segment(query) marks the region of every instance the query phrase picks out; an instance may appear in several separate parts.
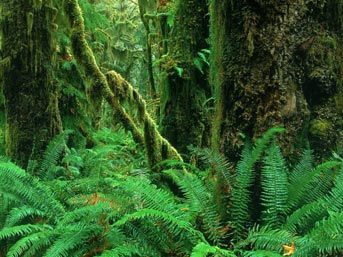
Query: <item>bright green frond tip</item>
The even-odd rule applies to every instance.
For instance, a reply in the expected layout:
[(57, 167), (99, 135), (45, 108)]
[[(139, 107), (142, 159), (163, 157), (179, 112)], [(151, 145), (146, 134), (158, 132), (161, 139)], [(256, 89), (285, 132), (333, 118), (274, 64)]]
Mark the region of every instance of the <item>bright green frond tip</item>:
[(211, 254), (211, 256), (220, 257), (238, 257), (231, 251), (222, 249), (218, 247), (212, 246), (203, 242), (198, 244), (193, 248), (191, 255), (191, 257), (205, 257), (210, 256), (207, 254)]
[(250, 251), (245, 253), (244, 256), (245, 257), (280, 257), (283, 256), (278, 253), (272, 252), (273, 251), (262, 250), (259, 250), (255, 251)]

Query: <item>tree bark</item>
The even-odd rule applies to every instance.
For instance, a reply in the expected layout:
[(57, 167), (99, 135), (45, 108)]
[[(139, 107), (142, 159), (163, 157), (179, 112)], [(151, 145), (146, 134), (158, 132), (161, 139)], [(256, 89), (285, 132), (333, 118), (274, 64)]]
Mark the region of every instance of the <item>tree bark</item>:
[(165, 75), (161, 87), (160, 127), (162, 135), (164, 135), (178, 151), (184, 154), (188, 153), (187, 146), (192, 145), (200, 147), (206, 145), (204, 134), (208, 133), (208, 129), (204, 106), (211, 93), (211, 91), (206, 74), (208, 70), (206, 56), (206, 49), (210, 46), (205, 42), (208, 35), (208, 21), (207, 17), (208, 8), (205, 0), (185, 0), (181, 1), (177, 1), (169, 12), (175, 14), (173, 18), (168, 18), (171, 29), (167, 39), (163, 39), (168, 41), (167, 53), (161, 57), (161, 65)]
[(53, 58), (55, 50), (55, 44), (53, 39), (51, 33), (55, 27), (54, 21), (57, 10), (47, 1), (37, 1), (19, 0), (17, 1), (7, 0), (2, 1), (3, 15), (3, 59), (6, 59), (7, 65), (3, 69), (4, 74), (3, 85), (3, 91), (5, 99), (5, 107), (7, 131), (6, 134), (6, 150), (9, 157), (23, 167), (26, 168), (30, 159), (36, 160), (40, 160), (48, 142), (50, 141), (52, 137), (61, 131), (61, 124), (58, 107), (58, 88), (56, 83), (53, 78)]
[(238, 159), (242, 142), (241, 132), (254, 139), (273, 126), (283, 126), (288, 130), (281, 139), (284, 152), (288, 155), (294, 152), (296, 147), (305, 147), (309, 144), (319, 158), (326, 157), (333, 150), (341, 147), (343, 127), (341, 120), (343, 95), (342, 88), (342, 24), (341, 17), (342, 3), (335, 1), (246, 1), (212, 0), (210, 4), (211, 24), (211, 81), (216, 89), (216, 115), (213, 127), (212, 145), (231, 159)]

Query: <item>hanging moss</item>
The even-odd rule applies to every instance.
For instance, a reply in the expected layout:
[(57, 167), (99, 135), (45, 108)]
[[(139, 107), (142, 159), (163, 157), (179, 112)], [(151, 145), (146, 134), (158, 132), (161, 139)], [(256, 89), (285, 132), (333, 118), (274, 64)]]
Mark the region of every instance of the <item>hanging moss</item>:
[[(93, 84), (90, 96), (96, 110), (104, 97), (111, 107), (116, 120), (119, 120), (126, 130), (131, 131), (136, 142), (140, 144), (144, 144), (149, 162), (151, 168), (164, 158), (173, 158), (182, 159), (175, 149), (162, 137), (157, 130), (155, 123), (145, 109), (145, 102), (139, 93), (126, 81), (118, 74), (114, 71), (108, 72), (105, 76), (100, 70), (96, 62), (92, 51), (85, 38), (85, 34), (82, 13), (77, 0), (65, 0), (65, 10), (69, 18), (72, 29), (72, 49), (79, 63), (84, 66), (88, 76), (93, 79)], [(139, 114), (136, 122), (123, 107), (123, 102), (131, 104), (130, 106), (137, 110)], [(144, 137), (137, 124), (144, 123)], [(167, 154), (161, 154), (164, 150)]]

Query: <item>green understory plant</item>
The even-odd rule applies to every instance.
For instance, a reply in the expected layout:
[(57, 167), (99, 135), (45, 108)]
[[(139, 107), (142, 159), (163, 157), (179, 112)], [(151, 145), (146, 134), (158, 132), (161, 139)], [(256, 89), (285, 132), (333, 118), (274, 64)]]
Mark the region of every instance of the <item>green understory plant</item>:
[(275, 139), (275, 135), (284, 129), (272, 128), (253, 144), (246, 142), (239, 161), (236, 165), (210, 150), (194, 151), (202, 169), (174, 160), (167, 160), (159, 164), (164, 170), (156, 175), (146, 169), (140, 150), (136, 148), (130, 136), (118, 131), (114, 133), (104, 129), (93, 136), (98, 143), (91, 149), (80, 151), (67, 148), (65, 136), (59, 136), (50, 143), (41, 166), (50, 168), (35, 177), (3, 158), (0, 162), (0, 243), (3, 256), (184, 256), (201, 257), (214, 256), (245, 257), (273, 256), (340, 256), (343, 247), (342, 232), (343, 213), (342, 209), (343, 177), (342, 159), (338, 156), (316, 166), (310, 150), (305, 150), (299, 162), (288, 166)]

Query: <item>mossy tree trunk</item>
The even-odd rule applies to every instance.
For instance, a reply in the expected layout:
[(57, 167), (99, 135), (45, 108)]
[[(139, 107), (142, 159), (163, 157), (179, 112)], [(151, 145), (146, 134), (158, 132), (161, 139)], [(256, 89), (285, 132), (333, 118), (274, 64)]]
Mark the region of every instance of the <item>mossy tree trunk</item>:
[(180, 153), (187, 154), (187, 146), (192, 144), (196, 146), (203, 146), (205, 138), (203, 133), (208, 132), (207, 122), (204, 111), (204, 105), (211, 92), (206, 74), (207, 70), (206, 49), (210, 46), (205, 42), (208, 35), (208, 7), (205, 0), (184, 0), (175, 2), (169, 7), (175, 9), (169, 13), (175, 12), (174, 19), (168, 18), (171, 29), (167, 39), (168, 44), (167, 48), (167, 53), (160, 58), (162, 59), (161, 66), (165, 73), (161, 88), (160, 127), (162, 133)]
[(150, 27), (150, 23), (154, 23), (153, 22), (156, 18), (154, 16), (157, 10), (157, 2), (155, 1), (142, 0), (138, 0), (140, 14), (142, 22), (146, 31), (146, 64), (148, 72), (149, 82), (149, 90), (150, 96), (153, 100), (157, 98), (157, 94), (153, 70), (153, 65), (152, 42), (152, 35)]
[(50, 139), (62, 130), (58, 108), (58, 96), (57, 85), (53, 78), (53, 60), (55, 45), (50, 32), (55, 28), (54, 20), (57, 10), (51, 5), (50, 1), (38, 1), (20, 0), (16, 1), (8, 0), (3, 0), (1, 6), (3, 9), (3, 46), (4, 59), (8, 60), (8, 65), (3, 68), (4, 75), (3, 84), (3, 90), (5, 98), (6, 120), (7, 129), (6, 136), (6, 147), (7, 153), (12, 159), (26, 169), (29, 159), (37, 160), (41, 159), (43, 153)]
[(343, 112), (342, 67), (342, 2), (337, 0), (325, 1), (280, 1), (264, 0), (248, 1), (210, 0), (211, 26), (211, 80), (216, 89), (216, 114), (213, 132), (213, 146), (230, 158), (238, 158), (242, 141), (241, 132), (254, 139), (269, 128), (276, 125), (285, 127), (288, 131), (281, 139), (285, 153), (290, 154), (294, 152), (294, 146), (304, 147), (308, 142), (319, 158), (326, 157), (334, 149), (341, 148), (343, 142), (342, 135), (343, 129), (342, 116)]

